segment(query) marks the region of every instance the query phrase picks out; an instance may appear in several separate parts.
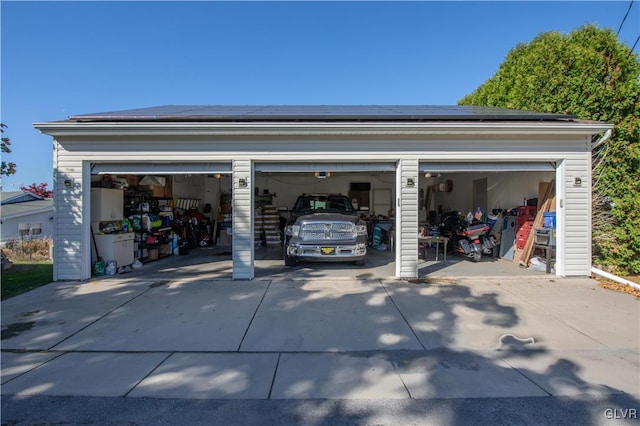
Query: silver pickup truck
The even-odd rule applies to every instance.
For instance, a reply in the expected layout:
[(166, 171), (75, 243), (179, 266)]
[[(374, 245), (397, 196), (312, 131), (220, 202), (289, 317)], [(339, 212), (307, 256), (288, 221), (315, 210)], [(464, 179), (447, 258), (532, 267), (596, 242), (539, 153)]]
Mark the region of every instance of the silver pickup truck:
[(293, 208), (291, 217), (288, 221), (285, 228), (284, 249), (284, 261), (286, 266), (294, 266), (299, 260), (316, 261), (352, 261), (359, 265), (365, 265), (368, 239), (366, 224), (359, 218), (348, 197), (338, 194), (304, 194), (299, 196)]

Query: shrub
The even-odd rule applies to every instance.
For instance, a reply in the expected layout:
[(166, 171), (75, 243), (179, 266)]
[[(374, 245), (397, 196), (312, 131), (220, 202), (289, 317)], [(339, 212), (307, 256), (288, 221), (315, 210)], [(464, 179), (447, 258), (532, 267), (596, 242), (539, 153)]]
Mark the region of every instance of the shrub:
[(7, 242), (2, 249), (5, 255), (12, 261), (43, 261), (50, 260), (50, 248), (53, 244), (53, 241), (51, 237), (45, 237), (41, 238), (20, 240), (21, 239), (12, 239)]

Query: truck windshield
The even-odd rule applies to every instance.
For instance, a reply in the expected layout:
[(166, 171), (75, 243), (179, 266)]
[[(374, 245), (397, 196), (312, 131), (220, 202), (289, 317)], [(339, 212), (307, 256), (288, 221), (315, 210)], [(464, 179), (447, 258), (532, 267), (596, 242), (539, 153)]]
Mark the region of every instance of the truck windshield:
[(347, 197), (341, 196), (306, 195), (298, 198), (294, 207), (294, 211), (298, 212), (307, 211), (313, 212), (316, 211), (339, 212), (350, 213), (354, 212), (353, 206)]

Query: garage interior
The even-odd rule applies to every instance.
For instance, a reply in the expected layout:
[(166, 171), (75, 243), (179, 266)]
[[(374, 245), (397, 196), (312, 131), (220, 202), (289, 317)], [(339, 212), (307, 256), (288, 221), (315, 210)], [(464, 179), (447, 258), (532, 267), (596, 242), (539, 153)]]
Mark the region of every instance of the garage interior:
[[(394, 255), (396, 182), (395, 164), (339, 165), (256, 163), (254, 193), (254, 252), (257, 277), (271, 276), (296, 271), (310, 273), (321, 271), (336, 275), (365, 276), (394, 276), (395, 266)], [(227, 168), (219, 166), (204, 171), (196, 166), (188, 173), (160, 174), (148, 165), (139, 169), (129, 166), (127, 172), (113, 173), (114, 167), (95, 167), (92, 176), (91, 220), (92, 242), (92, 275), (132, 272), (141, 264), (161, 270), (167, 264), (174, 271), (184, 265), (219, 266), (215, 269), (231, 274), (232, 220), (232, 177)], [(546, 189), (555, 179), (555, 167), (552, 163), (482, 164), (466, 164), (420, 162), (419, 193), (419, 276), (494, 275), (518, 273), (542, 273), (546, 271), (546, 250), (533, 246), (530, 255), (538, 260), (528, 269), (517, 264), (530, 232), (534, 232), (534, 223)], [(359, 267), (349, 263), (304, 263), (293, 268), (285, 267), (282, 260), (282, 232), (284, 224), (297, 197), (304, 193), (340, 193), (348, 195), (368, 225), (370, 240), (367, 265)], [(480, 221), (491, 225), (491, 231), (498, 245), (477, 263), (462, 254), (453, 252), (432, 239), (441, 233), (438, 226), (443, 215), (452, 211), (473, 215)], [(554, 249), (550, 249), (550, 272), (553, 272)]]

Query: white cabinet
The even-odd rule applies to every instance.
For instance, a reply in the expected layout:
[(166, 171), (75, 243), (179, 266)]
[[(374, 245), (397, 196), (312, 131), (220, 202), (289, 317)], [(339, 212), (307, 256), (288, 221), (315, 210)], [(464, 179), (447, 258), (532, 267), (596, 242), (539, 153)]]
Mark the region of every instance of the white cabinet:
[(97, 253), (97, 256), (101, 257), (104, 261), (115, 260), (117, 267), (131, 265), (134, 261), (134, 233), (124, 233), (120, 234), (98, 234), (94, 236)]
[(121, 220), (123, 217), (124, 205), (124, 191), (119, 189), (103, 188), (91, 188), (91, 222), (104, 221)]

